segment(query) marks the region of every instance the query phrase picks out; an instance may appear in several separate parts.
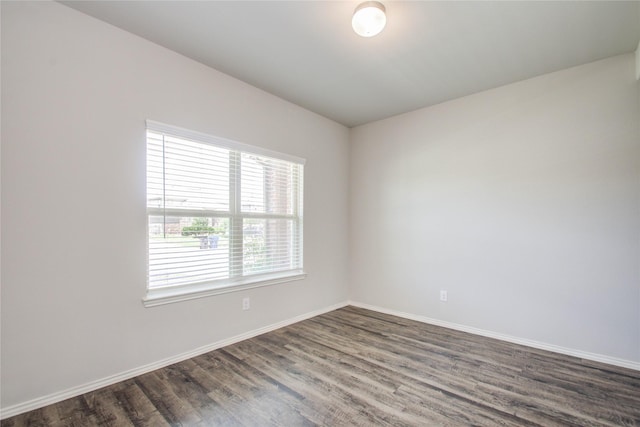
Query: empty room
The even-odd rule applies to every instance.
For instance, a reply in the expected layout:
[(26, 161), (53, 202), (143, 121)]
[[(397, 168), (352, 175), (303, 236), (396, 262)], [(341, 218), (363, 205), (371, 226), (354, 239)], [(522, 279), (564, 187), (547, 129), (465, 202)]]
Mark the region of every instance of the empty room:
[(0, 424), (4, 426), (640, 426), (640, 1), (588, 1), (8, 1), (0, 1), (1, 34), (0, 269)]

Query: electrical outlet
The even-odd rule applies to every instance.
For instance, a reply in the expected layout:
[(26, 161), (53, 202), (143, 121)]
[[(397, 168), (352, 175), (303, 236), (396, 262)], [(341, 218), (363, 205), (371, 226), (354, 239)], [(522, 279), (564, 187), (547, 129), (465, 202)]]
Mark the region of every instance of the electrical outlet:
[(443, 302), (447, 302), (448, 298), (448, 294), (446, 290), (440, 290), (440, 301)]
[(250, 298), (248, 297), (246, 297), (242, 299), (242, 309), (245, 310), (249, 310), (250, 308)]

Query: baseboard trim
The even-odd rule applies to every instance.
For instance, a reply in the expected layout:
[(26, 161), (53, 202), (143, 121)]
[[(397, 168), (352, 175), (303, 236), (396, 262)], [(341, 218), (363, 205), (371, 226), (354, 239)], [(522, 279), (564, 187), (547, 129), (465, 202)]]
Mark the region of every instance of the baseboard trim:
[(349, 303), (345, 301), (334, 305), (310, 312), (238, 335), (209, 344), (181, 354), (94, 381), (24, 402), (0, 409), (0, 420), (49, 405), (123, 381), (200, 355), (277, 329), (347, 306)]
[(349, 305), (383, 313), (407, 319), (469, 333), (476, 335), (483, 336), (538, 349), (544, 350), (592, 361), (640, 371), (640, 363), (628, 360), (616, 358), (604, 355), (577, 350), (537, 341), (512, 336), (495, 332), (449, 322), (414, 314), (397, 311), (355, 301), (350, 301)]

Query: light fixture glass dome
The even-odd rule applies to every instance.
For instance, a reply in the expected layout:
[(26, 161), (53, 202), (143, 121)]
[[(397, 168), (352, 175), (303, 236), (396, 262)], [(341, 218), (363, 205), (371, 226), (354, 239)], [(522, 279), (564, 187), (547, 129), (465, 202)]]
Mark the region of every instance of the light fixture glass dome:
[(352, 27), (357, 34), (364, 37), (371, 37), (376, 35), (382, 31), (386, 24), (386, 18), (384, 5), (376, 1), (368, 1), (361, 4), (355, 9), (352, 21)]

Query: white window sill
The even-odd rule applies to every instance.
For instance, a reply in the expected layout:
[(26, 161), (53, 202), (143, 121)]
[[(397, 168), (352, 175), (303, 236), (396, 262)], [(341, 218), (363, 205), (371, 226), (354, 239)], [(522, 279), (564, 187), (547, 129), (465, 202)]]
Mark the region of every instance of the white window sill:
[(306, 273), (298, 271), (266, 275), (243, 278), (239, 281), (228, 283), (202, 283), (180, 286), (147, 290), (147, 294), (142, 300), (144, 307), (151, 307), (183, 301), (191, 300), (216, 295), (239, 291), (282, 283), (300, 280), (306, 278)]

